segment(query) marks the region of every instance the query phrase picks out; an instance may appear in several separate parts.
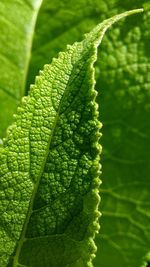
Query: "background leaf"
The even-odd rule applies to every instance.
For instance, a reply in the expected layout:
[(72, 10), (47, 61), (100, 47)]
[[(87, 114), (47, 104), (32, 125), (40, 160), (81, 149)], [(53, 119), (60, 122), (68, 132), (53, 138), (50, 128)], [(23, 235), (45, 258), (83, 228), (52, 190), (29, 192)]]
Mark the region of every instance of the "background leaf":
[[(104, 147), (102, 161), (103, 170), (102, 201), (101, 207), (103, 211), (101, 234), (98, 239), (100, 253), (95, 262), (95, 267), (100, 265), (105, 267), (122, 266), (141, 267), (146, 256), (150, 250), (150, 229), (149, 225), (150, 213), (150, 152), (149, 148), (150, 140), (150, 129), (149, 125), (150, 111), (150, 78), (149, 74), (150, 66), (150, 56), (147, 45), (150, 39), (149, 23), (150, 13), (145, 11), (144, 16), (138, 19), (134, 17), (128, 19), (128, 23), (122, 28), (117, 28), (111, 32), (109, 36), (105, 38), (101, 55), (101, 61), (98, 84), (103, 89), (99, 99), (101, 106), (102, 121), (104, 125), (102, 142)], [(120, 10), (131, 7), (131, 3), (127, 1), (126, 5), (120, 5)], [(112, 262), (109, 262), (108, 253)], [(133, 1), (133, 5), (138, 3)]]
[[(148, 9), (143, 16), (136, 17), (127, 19), (126, 24), (122, 23), (121, 27), (117, 26), (112, 30), (104, 40), (97, 67), (97, 89), (100, 93), (100, 112), (103, 123), (103, 150), (102, 199), (101, 208), (103, 212), (101, 220), (102, 227), (97, 241), (99, 246), (98, 253), (95, 263), (96, 267), (100, 265), (104, 267), (120, 266), (137, 267), (141, 266), (143, 259), (150, 249), (150, 230), (149, 226), (150, 208), (149, 196), (150, 186), (149, 180), (150, 166), (150, 152), (149, 148), (150, 130), (149, 124), (150, 112), (150, 84), (149, 67), (150, 61), (149, 46), (150, 36), (149, 23), (150, 15)], [(137, 7), (141, 7), (142, 4), (148, 8), (147, 1), (118, 1), (120, 0), (106, 1), (75, 1), (44, 1), (38, 18), (28, 79), (28, 84), (33, 81), (35, 75), (40, 67), (57, 53), (57, 51), (63, 49), (66, 43), (72, 43), (75, 39), (80, 40), (83, 32), (87, 31), (99, 20), (121, 11)]]
[(5, 1), (1, 0), (0, 3), (0, 62), (0, 138), (4, 137), (6, 129), (12, 121), (12, 117), (21, 98), (24, 94), (24, 89), (26, 82), (26, 77), (30, 56), (32, 41), (36, 19), (37, 14), (42, 0), (18, 0), (9, 0)]

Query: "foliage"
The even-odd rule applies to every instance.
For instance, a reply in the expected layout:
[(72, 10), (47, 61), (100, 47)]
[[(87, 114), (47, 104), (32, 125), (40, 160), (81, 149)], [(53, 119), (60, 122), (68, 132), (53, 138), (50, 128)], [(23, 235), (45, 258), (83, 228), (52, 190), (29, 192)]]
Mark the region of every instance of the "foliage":
[[(13, 126), (9, 129), (5, 143), (1, 150), (1, 207), (3, 215), (0, 220), (3, 232), (7, 233), (8, 242), (3, 246), (1, 266), (5, 266), (4, 262), (8, 260), (4, 252), (12, 253), (28, 212), (28, 221), (33, 209), (45, 207), (38, 216), (31, 216), (29, 227), (25, 224), (22, 236), (31, 237), (30, 241), (21, 239), (23, 250), (17, 248), (17, 253), (21, 253), (15, 257), (13, 266), (23, 266), (18, 264), (16, 259), (19, 255), (21, 263), (25, 265), (42, 266), (41, 260), (47, 259), (43, 266), (48, 266), (49, 259), (44, 256), (49, 249), (48, 255), (52, 261), (51, 266), (59, 266), (62, 256), (64, 261), (62, 266), (85, 266), (87, 261), (90, 263), (95, 249), (91, 239), (97, 229), (97, 193), (92, 195), (93, 186), (97, 190), (99, 181), (94, 185), (95, 173), (91, 184), (88, 178), (89, 168), (98, 167), (98, 152), (94, 144), (98, 142), (100, 125), (97, 120), (94, 91), (90, 90), (94, 70), (91, 66), (95, 60), (95, 50), (91, 47), (88, 55), (83, 53), (82, 48), (80, 58), (77, 65), (75, 55), (73, 72), (61, 66), (66, 59), (63, 52), (52, 64), (59, 78), (55, 80), (53, 74), (51, 81), (57, 89), (61, 79), (60, 91), (58, 95), (62, 96), (64, 88), (63, 73), (68, 71), (70, 75), (67, 92), (63, 98), (62, 104), (59, 108), (60, 98), (54, 94), (52, 99), (47, 100), (46, 89), (50, 85), (46, 82), (52, 67), (45, 67), (44, 72), (39, 76), (31, 90), (29, 97), (24, 98)], [(150, 93), (149, 82), (149, 54), (147, 46), (149, 42), (149, 11), (144, 16), (138, 15), (126, 20), (125, 24), (113, 28), (104, 40), (96, 68), (97, 82), (96, 89), (100, 92), (98, 99), (100, 110), (100, 119), (103, 123), (103, 151), (102, 162), (103, 168), (101, 192), (102, 201), (100, 208), (103, 215), (100, 220), (101, 229), (97, 240), (98, 250), (94, 266), (110, 267), (115, 266), (141, 267), (149, 251), (150, 234), (149, 221), (150, 214), (149, 191), (149, 166), (150, 153), (148, 148), (149, 138)], [(0, 1), (1, 10), (0, 23), (3, 34), (0, 38), (0, 66), (1, 70), (0, 87), (1, 106), (0, 123), (1, 138), (5, 136), (5, 130), (12, 120), (12, 115), (16, 110), (19, 100), (29, 89), (29, 84), (34, 82), (34, 78), (45, 63), (49, 63), (52, 58), (57, 56), (58, 51), (65, 49), (66, 45), (82, 39), (82, 34), (90, 30), (101, 20), (122, 11), (143, 5), (147, 10), (150, 6), (144, 1), (129, 1), (123, 2), (118, 0), (96, 1), (75, 0), (69, 1), (21, 1)], [(74, 177), (81, 178), (81, 185), (76, 189), (78, 183), (74, 183), (69, 194), (65, 194), (70, 182), (65, 177)], [(66, 208), (69, 202), (69, 209), (76, 215), (67, 229), (67, 235), (62, 235), (65, 226), (72, 217), (72, 213), (66, 215)], [(44, 235), (51, 234), (50, 240), (35, 241), (34, 237)], [(80, 165), (76, 164), (75, 152), (78, 148), (81, 159)], [(81, 94), (76, 96), (73, 81), (75, 85), (81, 87)], [(49, 122), (49, 128), (47, 134), (43, 128), (45, 122), (42, 118)], [(64, 177), (61, 196), (59, 173)], [(44, 107), (39, 97), (42, 88), (44, 95)], [(85, 69), (90, 77), (82, 81)], [(88, 95), (82, 94), (83, 88), (89, 88)], [(43, 229), (43, 225), (48, 225), (51, 221), (52, 227)], [(53, 159), (59, 174), (55, 175)], [(56, 199), (55, 205), (44, 206)], [(26, 179), (28, 190), (24, 189), (23, 183)], [(52, 181), (51, 185), (47, 185), (49, 174)], [(67, 54), (72, 53), (72, 48), (68, 47)], [(16, 206), (17, 212), (12, 209), (11, 203)], [(58, 215), (58, 224), (52, 219)], [(61, 221), (61, 211), (64, 217), (65, 223)], [(80, 107), (81, 114), (77, 113), (76, 107)], [(62, 204), (58, 197), (59, 193), (64, 202)], [(95, 229), (89, 226), (95, 221)], [(17, 182), (18, 170), (20, 183)], [(40, 227), (35, 227), (37, 220)], [(98, 133), (92, 137), (91, 132)], [(61, 157), (57, 163), (58, 153)], [(88, 102), (92, 101), (92, 105), (88, 106)], [(70, 109), (68, 104), (73, 101)], [(52, 151), (47, 147), (51, 144)], [(79, 44), (73, 44), (73, 49)], [(82, 109), (85, 100), (85, 110)], [(62, 140), (66, 142), (59, 146)], [(15, 185), (16, 191), (11, 190)], [(31, 133), (31, 140), (27, 137)], [(29, 178), (29, 171), (33, 174)], [(84, 235), (85, 242), (81, 242)], [(37, 251), (41, 250), (37, 258)], [(12, 266), (11, 259), (8, 266)], [(59, 152), (55, 146), (60, 147)], [(68, 149), (67, 154), (62, 153)], [(88, 124), (83, 124), (86, 119)], [(33, 164), (30, 167), (30, 159)], [(59, 215), (56, 207), (59, 207)], [(56, 123), (55, 132), (53, 127)], [(87, 221), (86, 225), (81, 222)], [(70, 251), (71, 247), (75, 253)], [(62, 249), (62, 242), (65, 249)], [(5, 172), (6, 176), (2, 179)]]

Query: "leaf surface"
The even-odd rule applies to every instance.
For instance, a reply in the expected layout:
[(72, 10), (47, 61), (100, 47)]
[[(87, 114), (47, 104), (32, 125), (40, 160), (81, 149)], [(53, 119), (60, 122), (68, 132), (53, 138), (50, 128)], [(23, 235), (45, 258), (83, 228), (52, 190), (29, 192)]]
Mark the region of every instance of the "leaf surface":
[(141, 267), (144, 257), (150, 250), (150, 245), (149, 213), (150, 209), (149, 196), (150, 187), (149, 182), (149, 164), (150, 160), (149, 139), (150, 134), (149, 129), (149, 121), (150, 113), (149, 106), (150, 100), (149, 69), (150, 60), (149, 47), (149, 38), (150, 34), (149, 25), (150, 14), (148, 10), (149, 6), (148, 0), (136, 1), (105, 0), (83, 1), (72, 0), (72, 1), (52, 1), (44, 1), (38, 18), (28, 81), (28, 84), (33, 81), (34, 76), (42, 65), (51, 58), (68, 43), (72, 43), (75, 39), (80, 40), (82, 33), (91, 28), (98, 20), (128, 9), (144, 6), (146, 11), (143, 16), (128, 19), (128, 21), (120, 27), (116, 26), (104, 39), (102, 44), (100, 56), (96, 65), (97, 77), (97, 82), (96, 87), (99, 92), (100, 114), (100, 118), (103, 123), (103, 139), (102, 137), (103, 150), (102, 199), (101, 210), (103, 214), (101, 221), (102, 226), (98, 240), (98, 251), (95, 263), (96, 267), (102, 266), (106, 267), (121, 266)]
[(4, 137), (6, 129), (12, 121), (12, 115), (16, 112), (16, 108), (21, 98), (24, 94), (24, 87), (25, 87), (27, 71), (30, 57), (33, 36), (36, 19), (41, 2), (41, 0), (24, 0), (26, 1), (18, 0), (10, 0), (6, 1), (0, 0), (0, 32), (1, 30), (0, 39), (0, 103), (0, 138)]
[(0, 232), (0, 263), (1, 267), (8, 266), (47, 266), (92, 266), (92, 260), (95, 253), (95, 245), (93, 239), (98, 229), (98, 219), (99, 215), (98, 208), (99, 199), (98, 190), (100, 181), (99, 176), (100, 171), (99, 158), (100, 150), (99, 139), (100, 135), (99, 131), (101, 125), (98, 120), (98, 113), (95, 101), (96, 93), (94, 89), (94, 70), (93, 65), (96, 60), (97, 48), (106, 30), (116, 21), (125, 16), (142, 11), (136, 10), (119, 15), (107, 20), (95, 27), (93, 31), (86, 35), (85, 39), (81, 42), (67, 47), (66, 53), (59, 53), (58, 59), (53, 59), (51, 65), (46, 65), (31, 88), (29, 96), (24, 98), (15, 118), (15, 122), (8, 130), (8, 134), (3, 146), (0, 150), (1, 201)]
[[(146, 260), (150, 251), (150, 229), (149, 225), (150, 213), (150, 152), (149, 148), (150, 140), (150, 129), (149, 125), (150, 111), (150, 94), (149, 71), (150, 55), (148, 50), (148, 46), (150, 34), (149, 26), (150, 12), (145, 10), (144, 14), (139, 19), (129, 18), (127, 23), (122, 27), (113, 29), (105, 39), (101, 48), (101, 61), (98, 62), (100, 68), (99, 75), (97, 82), (103, 88), (101, 97), (98, 101), (101, 105), (101, 117), (103, 125), (103, 135), (102, 142), (103, 150), (102, 163), (103, 169), (101, 193), (102, 200), (101, 205), (101, 210), (103, 215), (101, 219), (101, 235), (97, 238), (98, 252), (94, 267), (111, 267), (116, 266), (127, 267), (137, 267), (146, 266)], [(118, 6), (118, 10), (124, 10), (138, 5), (136, 1), (128, 1), (126, 4), (122, 2)], [(114, 0), (114, 9), (118, 2)]]

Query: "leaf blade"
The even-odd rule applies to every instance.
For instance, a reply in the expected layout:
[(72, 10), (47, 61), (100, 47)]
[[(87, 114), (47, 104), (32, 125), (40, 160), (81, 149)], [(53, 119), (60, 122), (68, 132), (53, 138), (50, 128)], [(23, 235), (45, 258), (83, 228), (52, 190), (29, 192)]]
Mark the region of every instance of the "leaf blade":
[[(148, 160), (150, 156), (148, 148), (149, 140), (149, 131), (147, 124), (150, 114), (149, 110), (143, 111), (144, 106), (149, 106), (149, 52), (147, 48), (149, 47), (149, 12), (144, 12), (143, 17), (129, 19), (126, 24), (122, 23), (121, 28), (117, 27), (110, 32), (102, 44), (102, 48), (100, 52), (100, 57), (96, 65), (97, 75), (97, 82), (96, 86), (98, 93), (100, 90), (100, 97), (98, 101), (100, 105), (101, 119), (104, 126), (102, 142), (105, 149), (104, 151), (103, 172), (102, 178), (103, 182), (102, 186), (104, 190), (113, 188), (112, 180), (118, 185), (118, 175), (128, 189), (128, 184), (124, 177), (127, 167), (123, 166), (123, 162), (129, 163), (129, 161), (133, 162), (134, 157), (136, 161), (136, 156), (141, 149), (141, 155), (138, 160), (139, 164), (136, 168), (138, 170), (136, 174), (133, 164), (128, 165), (128, 172), (131, 173), (130, 179), (139, 183), (139, 190), (147, 193), (143, 199), (142, 211), (149, 216), (148, 208), (144, 207), (144, 202), (148, 204), (149, 198), (149, 188), (145, 182), (145, 187), (141, 180), (146, 180), (149, 175), (149, 164)], [(122, 2), (118, 0), (110, 1), (91, 1), (78, 1), (62, 2), (62, 6), (55, 0), (56, 6), (45, 1), (41, 10), (36, 30), (37, 35), (34, 41), (33, 56), (31, 63), (30, 76), (30, 81), (32, 81), (34, 75), (43, 63), (50, 55), (51, 59), (67, 42), (72, 43), (75, 39), (80, 40), (82, 34), (86, 31), (87, 27), (91, 29), (93, 25), (98, 23), (97, 19), (103, 19), (122, 11), (142, 6), (148, 10), (149, 5), (146, 0), (138, 1), (130, 1)], [(107, 266), (141, 266), (141, 262), (146, 260), (145, 256), (149, 250), (149, 231), (147, 219), (143, 217), (139, 211), (136, 215), (136, 221), (141, 223), (141, 218), (143, 218), (142, 224), (147, 234), (147, 241), (144, 235), (137, 231), (137, 227), (134, 227), (130, 220), (124, 224), (123, 219), (109, 217), (106, 211), (109, 202), (110, 206), (109, 211), (115, 215), (114, 207), (116, 200), (110, 195), (102, 192), (103, 197), (101, 207), (103, 215), (100, 223), (108, 225), (105, 227), (102, 226), (98, 239), (97, 237), (98, 251), (95, 264)], [(124, 230), (124, 238), (118, 238), (120, 230), (120, 222), (128, 228), (133, 227), (131, 234), (129, 239), (125, 240), (126, 230)], [(112, 238), (117, 240), (117, 246), (113, 246), (114, 243), (110, 237), (114, 229), (110, 229), (109, 225), (111, 218), (113, 222), (112, 225), (116, 230), (116, 235)], [(120, 160), (123, 156), (119, 151), (117, 155), (116, 147), (126, 151), (126, 159)], [(127, 217), (131, 209), (130, 204), (124, 202), (124, 207)], [(46, 27), (42, 26), (44, 21), (50, 21), (50, 25)], [(130, 190), (130, 199), (136, 202), (137, 196), (134, 199)], [(138, 134), (140, 138), (135, 146), (134, 138), (137, 140)], [(142, 158), (145, 160), (145, 164), (139, 163)], [(134, 231), (137, 239), (131, 238)], [(122, 201), (118, 199), (118, 205), (122, 205)], [(142, 99), (144, 100), (143, 104), (137, 104)], [(49, 18), (48, 12), (54, 15)], [(49, 36), (49, 27), (51, 27), (50, 39)], [(115, 155), (111, 156), (113, 151), (116, 151)], [(41, 44), (40, 48), (37, 47), (38, 43)], [(123, 197), (123, 191), (119, 194)], [(131, 144), (131, 137), (134, 142)], [(142, 91), (146, 93), (143, 96)], [(135, 191), (132, 186), (134, 195)], [(101, 88), (103, 89), (101, 94)], [(112, 252), (109, 258), (110, 252)]]
[[(145, 181), (149, 175), (149, 164), (147, 160), (150, 156), (148, 148), (149, 138), (148, 140), (149, 132), (148, 127), (145, 127), (149, 117), (149, 111), (143, 111), (143, 106), (149, 106), (149, 73), (149, 12), (144, 12), (143, 18), (135, 19), (128, 19), (128, 23), (122, 25), (121, 30), (117, 27), (106, 37), (100, 53), (100, 58), (97, 63), (97, 91), (103, 87), (103, 91), (99, 98), (100, 107), (103, 125), (104, 136), (102, 140), (104, 149), (106, 146), (106, 157), (103, 162), (103, 182), (102, 186), (105, 192), (109, 183), (109, 191), (113, 185), (111, 181), (118, 183), (115, 176), (111, 175), (116, 173), (116, 168), (120, 170), (117, 174), (124, 183), (125, 187), (128, 188), (127, 180), (125, 180), (124, 173), (132, 173), (131, 180), (135, 179), (137, 183), (141, 184), (141, 192), (147, 192), (147, 197), (145, 194), (145, 204), (149, 199), (148, 194), (149, 190), (147, 184), (143, 185), (141, 179)], [(51, 59), (56, 54), (58, 50), (63, 49), (67, 42), (72, 43), (76, 37), (79, 41), (82, 33), (88, 28), (91, 29), (94, 25), (98, 23), (97, 19), (104, 19), (123, 10), (131, 9), (142, 6), (148, 10), (149, 4), (145, 1), (130, 1), (122, 2), (118, 0), (110, 1), (92, 1), (75, 1), (63, 2), (61, 6), (56, 0), (56, 6), (52, 3), (45, 1), (41, 10), (36, 30), (37, 35), (34, 41), (33, 52), (33, 57), (31, 63), (31, 74), (30, 81), (32, 81), (34, 75), (43, 63), (49, 56), (49, 50)], [(137, 236), (137, 229), (133, 227), (131, 221), (128, 221), (128, 229), (133, 228), (129, 238), (123, 242), (123, 236), (117, 239), (120, 227), (119, 220), (112, 219), (112, 230), (109, 225), (110, 219), (105, 211), (109, 202), (115, 204), (115, 200), (112, 199), (111, 195), (102, 192), (103, 198), (101, 208), (104, 215), (101, 220), (102, 225), (106, 223), (106, 227), (102, 226), (98, 239), (97, 237), (98, 251), (95, 264), (107, 266), (127, 266), (136, 267), (141, 265), (142, 259), (149, 250), (149, 239), (145, 240), (144, 235), (139, 233), (136, 239), (131, 238), (135, 232)], [(145, 164), (140, 163), (137, 167), (139, 171), (135, 175), (134, 165), (130, 164), (121, 168), (121, 161), (117, 160), (124, 156), (119, 151), (115, 153), (115, 159), (112, 155), (112, 151), (115, 151), (116, 147), (126, 151), (126, 163), (130, 161), (135, 155), (139, 154), (140, 149), (145, 153), (138, 158), (145, 160)], [(143, 218), (142, 224), (147, 232), (147, 219), (140, 212), (135, 215), (138, 222)], [(116, 228), (116, 235), (117, 245), (113, 246), (114, 242), (108, 238)], [(128, 204), (124, 202), (124, 207), (127, 217), (130, 212), (131, 208)], [(146, 96), (143, 95), (143, 104), (139, 104), (142, 89)], [(50, 24), (46, 27), (42, 27), (44, 21), (50, 21)], [(129, 197), (134, 201), (142, 196), (139, 191), (138, 197)], [(148, 215), (148, 208), (142, 206), (142, 210)], [(134, 146), (138, 133), (141, 138)], [(112, 214), (114, 211), (113, 206), (109, 210)], [(53, 17), (49, 18), (48, 12), (52, 13)], [(118, 205), (122, 205), (122, 201), (118, 199)], [(126, 250), (126, 255), (122, 256), (124, 250)], [(141, 131), (141, 127), (143, 127), (145, 132)], [(40, 43), (40, 47), (38, 50), (38, 43)], [(124, 238), (127, 232), (124, 231)], [(146, 237), (149, 238), (149, 231)], [(111, 258), (108, 255), (111, 251)], [(127, 101), (130, 105), (126, 106)], [(51, 33), (48, 31), (51, 27)], [(120, 194), (122, 198), (123, 191)], [(142, 81), (146, 81), (145, 85)], [(123, 226), (123, 221), (120, 217)]]
[[(95, 99), (96, 93), (94, 89), (94, 70), (93, 65), (96, 59), (97, 46), (101, 41), (103, 35), (108, 27), (121, 18), (130, 14), (139, 12), (142, 10), (134, 10), (117, 16), (102, 23), (97, 27), (81, 42), (67, 47), (66, 53), (60, 53), (58, 59), (54, 59), (51, 65), (46, 66), (40, 76), (36, 78), (35, 84), (30, 91), (29, 97), (24, 98), (16, 116), (16, 120), (12, 127), (8, 129), (8, 136), (1, 151), (1, 187), (4, 193), (3, 197), (5, 200), (2, 206), (1, 227), (1, 247), (4, 256), (1, 260), (1, 265), (6, 266), (10, 255), (14, 267), (21, 265), (27, 266), (31, 264), (37, 266), (36, 258), (22, 256), (26, 252), (27, 248), (31, 248), (31, 256), (36, 255), (44, 261), (43, 252), (38, 253), (39, 247), (32, 253), (32, 240), (27, 243), (28, 239), (32, 239), (56, 235), (65, 236), (65, 245), (68, 241), (77, 250), (75, 255), (73, 247), (64, 260), (64, 251), (59, 258), (51, 261), (52, 266), (57, 266), (63, 261), (64, 266), (68, 265), (75, 266), (90, 266), (95, 252), (95, 247), (93, 241), (95, 234), (98, 229), (98, 205), (99, 199), (98, 195), (99, 179), (99, 155), (100, 151), (99, 142), (99, 134), (100, 124), (98, 120), (98, 114)], [(80, 240), (84, 242), (78, 252), (76, 243), (80, 244)], [(17, 243), (16, 254), (12, 255), (14, 249)], [(10, 243), (10, 246), (3, 246), (4, 243)], [(69, 253), (71, 262), (67, 262)], [(50, 262), (45, 262), (45, 266), (49, 266)]]

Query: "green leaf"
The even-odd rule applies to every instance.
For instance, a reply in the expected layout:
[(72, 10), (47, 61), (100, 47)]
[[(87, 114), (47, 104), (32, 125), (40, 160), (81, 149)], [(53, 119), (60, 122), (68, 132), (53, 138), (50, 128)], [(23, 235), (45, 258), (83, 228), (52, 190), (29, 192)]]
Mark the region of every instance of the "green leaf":
[[(150, 111), (150, 89), (149, 76), (150, 68), (149, 64), (150, 60), (149, 46), (150, 32), (149, 24), (150, 16), (150, 12), (145, 12), (139, 19), (129, 18), (127, 23), (120, 28), (116, 27), (109, 32), (102, 44), (99, 63), (99, 68), (97, 86), (103, 89), (98, 101), (101, 105), (101, 118), (103, 125), (103, 137), (101, 142), (103, 147), (102, 164), (103, 168), (101, 194), (102, 199), (101, 206), (101, 211), (103, 215), (101, 219), (101, 229), (100, 234), (96, 242), (99, 252), (95, 261), (95, 267), (112, 267), (117, 266), (126, 267), (141, 267), (146, 260), (148, 252), (150, 252), (150, 228), (149, 224), (150, 216), (150, 152), (149, 148), (150, 138), (150, 129), (149, 125)], [(118, 1), (114, 1), (114, 9), (112, 8), (111, 12), (115, 12), (136, 6), (138, 1), (132, 1), (122, 2), (119, 7)], [(115, 8), (118, 3), (118, 10)]]
[(0, 39), (0, 103), (0, 137), (4, 137), (6, 129), (12, 120), (12, 116), (16, 110), (17, 105), (21, 98), (24, 94), (24, 90), (30, 55), (33, 36), (36, 19), (41, 2), (41, 0), (28, 0), (24, 1), (20, 0), (6, 1), (0, 0), (0, 32), (1, 30)]
[[(149, 54), (150, 30), (149, 24), (150, 18), (150, 11), (146, 12), (141, 16), (128, 18), (127, 24), (122, 23), (121, 27), (115, 26), (104, 39), (96, 67), (97, 81), (96, 88), (99, 93), (100, 119), (103, 124), (103, 139), (102, 137), (103, 151), (102, 198), (102, 202), (100, 208), (102, 212), (100, 236), (97, 239), (98, 251), (95, 263), (95, 267), (112, 267), (116, 266), (141, 267), (143, 261), (145, 257), (150, 250), (150, 230), (149, 226), (150, 208), (149, 195), (150, 152), (149, 148), (150, 136), (149, 120), (150, 116), (150, 85), (149, 72), (150, 52)], [(128, 0), (124, 1), (116, 0), (81, 0), (72, 0), (69, 1), (48, 1), (44, 1), (38, 18), (35, 37), (33, 47), (28, 83), (32, 82), (36, 73), (43, 64), (55, 55), (57, 51), (63, 48), (68, 42), (71, 43), (75, 40), (80, 40), (83, 32), (92, 28), (99, 18), (103, 19), (125, 10), (143, 6), (145, 10), (149, 10), (149, 1), (143, 0)], [(124, 186), (120, 191), (116, 188), (121, 184)], [(129, 189), (129, 182), (131, 185)]]
[(24, 98), (15, 118), (15, 123), (9, 128), (7, 137), (0, 151), (1, 200), (0, 205), (1, 209), (0, 226), (0, 263), (2, 267), (9, 265), (14, 267), (19, 266), (60, 266), (92, 266), (91, 262), (95, 253), (95, 246), (93, 239), (98, 229), (98, 207), (99, 199), (98, 190), (100, 181), (99, 176), (100, 169), (99, 162), (100, 147), (99, 142), (100, 135), (99, 130), (101, 125), (98, 120), (97, 106), (95, 102), (96, 93), (94, 89), (94, 70), (93, 65), (96, 59), (97, 48), (106, 30), (116, 21), (123, 17), (134, 13), (141, 12), (141, 10), (133, 10), (107, 20), (95, 27), (93, 31), (86, 35), (85, 39), (81, 42), (67, 47), (66, 53), (60, 53), (58, 59), (53, 59), (51, 65), (46, 65), (44, 69), (36, 79), (35, 85), (31, 88), (29, 96)]

